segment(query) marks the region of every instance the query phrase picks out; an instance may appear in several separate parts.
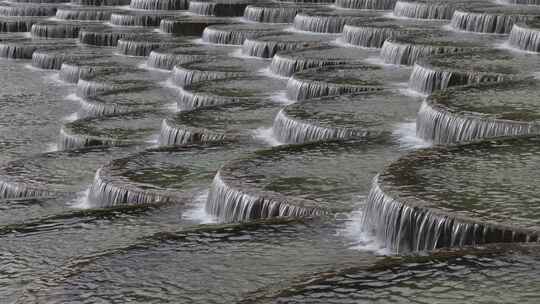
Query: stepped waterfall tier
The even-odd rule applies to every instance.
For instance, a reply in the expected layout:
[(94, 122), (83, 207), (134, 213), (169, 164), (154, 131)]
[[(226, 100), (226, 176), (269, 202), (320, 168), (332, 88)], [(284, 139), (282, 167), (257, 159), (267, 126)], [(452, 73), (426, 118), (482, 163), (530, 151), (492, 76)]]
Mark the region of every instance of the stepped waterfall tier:
[(293, 23), (295, 16), (300, 12), (317, 8), (317, 6), (301, 6), (296, 4), (276, 3), (278, 4), (267, 3), (269, 4), (251, 5), (247, 6), (244, 12), (244, 18), (250, 21), (264, 23)]
[(255, 38), (261, 36), (279, 32), (284, 27), (264, 24), (235, 24), (231, 25), (214, 25), (206, 27), (202, 35), (202, 40), (205, 42), (219, 44), (238, 45), (242, 45), (245, 40), (251, 38)]
[(500, 83), (481, 84), (455, 88), (451, 90), (441, 91), (426, 99), (419, 111), (417, 119), (417, 136), (438, 143), (452, 143), (504, 136), (516, 136), (532, 134), (538, 134), (540, 129), (536, 110), (537, 100), (531, 99), (538, 91), (538, 80), (524, 80), (522, 81), (507, 81)]
[(396, 2), (393, 12), (394, 16), (407, 18), (420, 19), (430, 19), (451, 20), (456, 9), (481, 6), (490, 6), (488, 1), (478, 1), (456, 0), (447, 1), (445, 0), (401, 0)]
[[(440, 54), (446, 54), (468, 52), (481, 49), (484, 46), (476, 39), (467, 37), (452, 39), (437, 30), (436, 32), (418, 33), (408, 36), (395, 37), (386, 40), (382, 46), (380, 55), (385, 63), (391, 64), (408, 65), (413, 65), (417, 60)], [(491, 37), (487, 37), (486, 40), (492, 39)]]
[(379, 16), (378, 13), (366, 11), (360, 12), (355, 12), (325, 11), (324, 10), (320, 12), (306, 12), (298, 13), (295, 17), (293, 23), (295, 29), (303, 31), (321, 33), (341, 33), (345, 24), (356, 19), (364, 19)]
[(274, 56), (268, 69), (274, 74), (285, 77), (289, 77), (298, 72), (308, 69), (333, 65), (359, 63), (362, 58), (366, 58), (375, 52), (368, 50), (363, 50), (342, 48), (330, 46), (322, 46), (317, 48), (311, 48), (303, 50), (287, 52), (280, 52)]
[(508, 34), (512, 29), (513, 25), (518, 22), (522, 22), (540, 17), (540, 7), (537, 7), (503, 6), (501, 7), (485, 8), (467, 9), (455, 11), (452, 17), (451, 24), (452, 28), (465, 31), (485, 33)]
[[(203, 58), (202, 60), (198, 60), (176, 65), (173, 69), (171, 78), (169, 80), (172, 84), (182, 88), (188, 88), (197, 83), (204, 81), (224, 79), (243, 76), (247, 76), (261, 66), (256, 62), (247, 62), (237, 59), (216, 56), (212, 58)], [(237, 65), (240, 63), (245, 63), (244, 67)]]
[[(365, 184), (346, 178), (350, 173), (378, 168), (385, 157), (395, 157), (398, 153), (393, 149), (391, 144), (382, 139), (371, 141), (363, 141), (344, 143), (333, 143), (284, 146), (267, 150), (260, 150), (244, 158), (226, 163), (217, 173), (211, 186), (206, 205), (207, 211), (225, 222), (243, 221), (251, 219), (287, 216), (315, 217), (351, 209), (350, 197), (355, 193), (360, 194), (366, 191)], [(348, 164), (347, 169), (341, 168), (336, 171), (335, 162), (328, 161), (329, 154)], [(310, 156), (300, 160), (298, 154)], [(333, 191), (338, 188), (345, 191)]]
[(210, 303), (214, 304), (309, 303), (537, 303), (540, 296), (538, 275), (540, 231), (539, 181), (540, 139), (540, 3), (536, 0), (8, 0), (0, 3), (0, 303)]
[[(227, 153), (231, 151), (226, 149), (229, 145), (208, 144), (200, 146), (182, 146), (147, 149), (146, 151), (123, 158), (115, 159), (97, 171), (90, 189), (89, 199), (92, 205), (106, 207), (131, 204), (138, 205), (172, 203), (181, 203), (189, 199), (190, 189), (197, 188), (197, 180), (209, 180), (210, 174), (216, 170), (220, 163), (227, 158)], [(200, 156), (205, 156), (204, 164), (197, 162)]]
[[(536, 168), (538, 137), (526, 137), (514, 139), (498, 139), (455, 147), (426, 149), (408, 155), (391, 164), (375, 179), (368, 198), (363, 225), (395, 251), (426, 250), (442, 247), (461, 246), (499, 242), (536, 242), (539, 236), (537, 210), (537, 193), (525, 185), (537, 178)], [(519, 170), (519, 178), (508, 180), (504, 176), (515, 170)], [(476, 192), (479, 186), (486, 191)], [(473, 165), (476, 170), (467, 170)], [(521, 164), (516, 168), (516, 161)]]
[(329, 42), (329, 39), (313, 35), (282, 33), (281, 35), (264, 35), (260, 37), (249, 38), (245, 39), (242, 48), (242, 53), (249, 56), (264, 58), (272, 58), (276, 53), (281, 52), (293, 51), (321, 46)]
[(429, 94), (437, 90), (443, 90), (453, 86), (459, 86), (493, 82), (500, 82), (529, 77), (538, 69), (538, 62), (534, 56), (516, 56), (506, 51), (494, 50), (479, 50), (470, 52), (451, 54), (442, 54), (422, 59), (417, 61), (410, 76), (409, 83), (409, 88), (418, 92)]
[(509, 44), (522, 50), (533, 52), (540, 52), (540, 18), (536, 18), (536, 19), (522, 23), (514, 24), (510, 33)]
[(332, 65), (319, 68), (309, 69), (296, 73), (288, 79), (286, 96), (290, 99), (297, 101), (307, 100), (313, 98), (363, 92), (382, 90), (386, 88), (392, 87), (392, 83), (397, 83), (402, 82), (407, 79), (408, 73), (396, 68), (383, 68), (379, 66), (364, 64), (350, 64), (346, 65)]
[[(328, 97), (301, 102), (290, 105), (281, 110), (275, 118), (272, 129), (274, 136), (282, 142), (291, 143), (303, 143), (315, 141), (323, 141), (356, 138), (371, 138), (391, 133), (397, 124), (407, 119), (414, 119), (420, 100), (417, 98), (404, 96), (398, 93), (382, 91), (348, 95)], [(386, 109), (384, 114), (379, 112), (380, 107)]]
[(439, 21), (430, 22), (426, 21), (419, 22), (415, 20), (403, 19), (398, 19), (397, 21), (393, 18), (378, 18), (363, 20), (355, 20), (347, 22), (343, 29), (341, 39), (346, 43), (362, 47), (379, 48), (383, 45), (386, 40), (393, 38), (413, 35), (417, 33), (425, 32), (427, 30), (435, 30), (442, 25)]

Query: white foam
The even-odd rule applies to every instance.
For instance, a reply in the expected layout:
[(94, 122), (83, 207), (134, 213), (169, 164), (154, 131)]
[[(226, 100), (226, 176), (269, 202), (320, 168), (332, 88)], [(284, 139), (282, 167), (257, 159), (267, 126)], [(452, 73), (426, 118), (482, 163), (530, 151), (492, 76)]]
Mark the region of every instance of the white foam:
[(79, 116), (77, 112), (70, 114), (64, 117), (62, 120), (66, 122), (72, 122), (79, 119)]
[(503, 42), (498, 42), (493, 45), (496, 49), (506, 50), (512, 52), (526, 54), (540, 55), (539, 54), (538, 52), (529, 51), (520, 49), (511, 45), (509, 42), (510, 41), (501, 41)]
[(258, 139), (267, 144), (271, 146), (277, 146), (285, 144), (281, 142), (274, 136), (273, 132), (272, 127), (267, 128), (263, 127), (262, 127), (252, 131), (254, 138)]
[(162, 73), (170, 73), (170, 70), (165, 69), (161, 69), (148, 66), (146, 62), (143, 62), (139, 64), (138, 67), (139, 68), (151, 71), (154, 71)]
[(201, 224), (209, 224), (218, 223), (217, 218), (207, 213), (205, 208), (208, 195), (208, 190), (205, 190), (196, 196), (193, 200), (193, 206), (182, 214), (182, 218), (189, 220), (194, 221)]
[(408, 149), (417, 149), (429, 147), (433, 144), (420, 138), (416, 134), (416, 121), (411, 121), (413, 122), (400, 123), (397, 125), (392, 134), (393, 136), (398, 142), (401, 148)]
[(297, 101), (292, 100), (287, 97), (286, 90), (282, 90), (270, 96), (270, 99), (275, 102), (279, 104), (285, 105), (289, 105), (294, 103)]
[(89, 209), (92, 207), (90, 202), (88, 198), (90, 192), (90, 188), (89, 188), (85, 190), (77, 193), (77, 196), (73, 201), (69, 202), (69, 206), (73, 208), (80, 209)]
[(58, 146), (56, 143), (48, 143), (45, 150), (45, 153), (47, 153), (59, 151)]
[(257, 72), (259, 75), (273, 78), (282, 79), (286, 80), (290, 78), (286, 76), (283, 76), (272, 73), (268, 67), (262, 69)]
[(364, 229), (362, 221), (363, 214), (362, 210), (352, 211), (348, 218), (344, 229), (339, 231), (338, 230), (338, 235), (342, 236), (350, 240), (349, 244), (351, 249), (362, 251), (373, 252), (380, 255), (391, 255), (392, 253), (389, 249), (384, 247), (383, 245)]

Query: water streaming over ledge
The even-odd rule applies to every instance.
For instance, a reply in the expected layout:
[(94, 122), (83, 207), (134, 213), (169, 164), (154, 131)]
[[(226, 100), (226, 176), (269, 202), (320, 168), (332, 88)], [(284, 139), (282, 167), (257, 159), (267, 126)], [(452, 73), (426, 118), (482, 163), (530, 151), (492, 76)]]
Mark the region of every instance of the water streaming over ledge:
[[(351, 265), (376, 266), (377, 254), (399, 254), (450, 246), (475, 246), (493, 242), (537, 242), (536, 141), (528, 137), (540, 133), (537, 99), (538, 49), (538, 0), (476, 1), (402, 0), (293, 0), (289, 1), (197, 0), (18, 0), (0, 4), (0, 57), (15, 60), (0, 60), (2, 91), (0, 95), (0, 196), (2, 200), (0, 222), (5, 278), (0, 279), (0, 298), (8, 302), (84, 302), (95, 298), (103, 301), (243, 303), (245, 294), (274, 285), (291, 286), (292, 278), (326, 271), (331, 263), (347, 269)], [(341, 291), (339, 282), (316, 300), (326, 304), (337, 293), (344, 302), (359, 300), (351, 293)], [(456, 298), (478, 298), (476, 292), (452, 290)], [(291, 293), (300, 302), (310, 302), (313, 294), (302, 294), (303, 289)], [(427, 298), (449, 299), (447, 290), (432, 291)], [(478, 151), (465, 142), (486, 140)], [(359, 227), (345, 237), (342, 232), (349, 224)], [(391, 171), (406, 163), (411, 170)], [(394, 182), (405, 184), (404, 190), (393, 188)], [(377, 276), (372, 285), (388, 282)], [(388, 180), (389, 172), (403, 178)], [(425, 291), (413, 286), (410, 294)], [(505, 281), (500, 288), (518, 283)], [(381, 301), (392, 300), (380, 292)], [(433, 143), (439, 146), (416, 151)], [(402, 144), (413, 137), (414, 145)], [(414, 189), (415, 195), (401, 195)], [(422, 267), (439, 269), (435, 264)]]

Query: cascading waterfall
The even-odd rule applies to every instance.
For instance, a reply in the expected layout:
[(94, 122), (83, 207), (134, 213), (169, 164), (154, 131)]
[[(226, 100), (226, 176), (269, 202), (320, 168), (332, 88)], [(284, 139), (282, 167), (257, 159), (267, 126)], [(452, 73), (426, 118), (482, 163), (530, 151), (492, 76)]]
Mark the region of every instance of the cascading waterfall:
[(173, 67), (172, 73), (171, 80), (173, 84), (183, 88), (189, 88), (194, 84), (200, 82), (212, 80), (225, 79), (233, 77), (241, 76), (243, 73), (235, 72), (218, 71), (208, 70), (209, 71), (185, 68), (180, 65)]
[(111, 15), (114, 10), (108, 9), (77, 9), (59, 8), (56, 13), (56, 18), (64, 20), (71, 20), (92, 21), (108, 21)]
[(365, 47), (374, 48), (381, 48), (386, 40), (403, 35), (404, 33), (394, 28), (384, 27), (359, 26), (349, 25), (345, 25), (343, 29), (342, 35), (342, 39), (347, 43), (354, 45)]
[(417, 2), (397, 1), (395, 5), (393, 13), (395, 16), (408, 18), (421, 19), (437, 19), (448, 20), (452, 19), (455, 9), (455, 7), (445, 2), (441, 1), (440, 2), (436, 1), (432, 3), (426, 2)]
[(175, 198), (157, 193), (149, 190), (145, 191), (130, 186), (110, 179), (107, 175), (108, 171), (104, 168), (102, 168), (97, 170), (94, 180), (89, 191), (89, 200), (93, 206), (100, 208), (109, 207), (128, 205), (144, 205), (151, 204), (166, 203), (175, 201)]
[(203, 31), (202, 38), (204, 42), (219, 44), (236, 45), (242, 45), (246, 39), (258, 37), (262, 35), (271, 33), (277, 30), (273, 28), (263, 27), (259, 28), (255, 26), (251, 25), (222, 25), (220, 26), (209, 26)]
[(455, 86), (477, 84), (489, 82), (501, 82), (504, 80), (513, 78), (510, 76), (496, 73), (468, 72), (467, 71), (461, 72), (457, 71), (437, 70), (417, 64), (415, 64), (409, 80), (408, 88), (421, 93), (430, 94), (435, 91), (440, 90), (444, 90), (451, 86)]
[(446, 214), (415, 204), (409, 204), (405, 201), (401, 201), (387, 194), (381, 186), (378, 175), (374, 180), (368, 196), (363, 216), (362, 224), (365, 230), (373, 234), (389, 248), (397, 253), (415, 251), (425, 251), (445, 247), (462, 247), (468, 245), (477, 245), (487, 243), (511, 241), (535, 241), (537, 236), (522, 233), (494, 225), (472, 222), (454, 217), (450, 214)]
[(515, 23), (525, 21), (531, 18), (530, 16), (515, 14), (495, 13), (481, 12), (477, 13), (473, 12), (457, 10), (453, 15), (450, 25), (453, 29), (467, 31), (485, 33), (508, 34)]
[(335, 84), (331, 82), (309, 80), (296, 78), (294, 74), (288, 81), (287, 84), (286, 93), (289, 100), (302, 101), (309, 99), (327, 96), (332, 96), (378, 90), (383, 89), (380, 87), (347, 85)]
[(269, 67), (270, 71), (275, 74), (280, 76), (289, 77), (295, 73), (306, 69), (327, 66), (332, 65), (345, 64), (348, 62), (345, 60), (333, 59), (329, 58), (325, 59), (316, 58), (318, 59), (306, 58), (290, 57), (283, 54), (276, 54), (273, 58), (271, 63)]
[(186, 10), (189, 5), (189, 0), (131, 0), (130, 7), (135, 9), (150, 10)]
[(336, 0), (335, 3), (336, 6), (341, 8), (356, 9), (382, 10), (389, 10), (393, 9), (396, 4), (396, 0)]
[(534, 28), (529, 27), (525, 24), (514, 24), (514, 25), (510, 33), (509, 44), (513, 46), (522, 50), (533, 52), (540, 52), (540, 27)]
[(293, 24), (294, 28), (303, 31), (315, 32), (320, 33), (341, 33), (346, 23), (359, 17), (335, 15), (315, 14), (312, 15), (304, 13), (298, 13), (294, 19)]
[(204, 60), (207, 56), (200, 54), (194, 54), (187, 52), (174, 52), (172, 53), (166, 49), (162, 50), (152, 50), (148, 56), (146, 61), (146, 65), (153, 68), (168, 70), (173, 70), (176, 65), (197, 61)]
[(2, 17), (0, 20), (0, 33), (19, 32), (29, 32), (33, 24), (34, 24), (42, 20), (32, 17)]
[(80, 43), (89, 45), (107, 47), (116, 47), (118, 40), (122, 38), (126, 38), (135, 36), (135, 33), (127, 31), (102, 31), (84, 30), (84, 29), (79, 32), (78, 38)]
[(194, 110), (200, 108), (229, 104), (237, 102), (241, 99), (238, 98), (221, 96), (203, 93), (187, 91), (188, 90), (181, 90), (179, 94), (179, 98), (177, 106), (180, 111), (187, 111)]
[(269, 5), (250, 5), (246, 7), (244, 14), (244, 18), (250, 21), (264, 23), (292, 23), (297, 13), (301, 11), (301, 7), (297, 6), (285, 5), (281, 4), (273, 6)]
[(182, 125), (178, 126), (169, 121), (168, 119), (163, 120), (160, 132), (159, 141), (158, 139), (159, 144), (164, 146), (169, 145), (177, 145), (199, 143), (205, 143), (224, 140), (226, 136), (222, 134), (212, 132), (208, 130), (195, 128), (190, 127)]
[(222, 177), (219, 171), (215, 177), (210, 188), (206, 204), (206, 211), (216, 217), (223, 222), (235, 222), (276, 217), (302, 217), (319, 216), (325, 213), (321, 210), (316, 208), (308, 208), (292, 205), (284, 199), (278, 200), (269, 197), (253, 195), (242, 191), (231, 186)]
[(32, 37), (39, 38), (77, 38), (82, 25), (76, 24), (52, 23), (35, 23), (31, 29), (31, 33)]
[(114, 25), (121, 26), (127, 26), (150, 27), (155, 27), (159, 26), (162, 19), (175, 17), (170, 14), (156, 13), (152, 13), (150, 11), (143, 13), (129, 13), (115, 13), (111, 14), (110, 23)]
[[(283, 37), (284, 39), (280, 39), (280, 36), (268, 37), (268, 40), (266, 36), (261, 39), (253, 38), (251, 39), (249, 38), (244, 41), (242, 48), (242, 52), (244, 55), (262, 58), (272, 58), (276, 53), (284, 51), (292, 51), (307, 48), (320, 46), (322, 44), (318, 41), (300, 40), (299, 38), (295, 40), (291, 37), (291, 39), (286, 39), (287, 37)], [(274, 37), (275, 39), (269, 39)]]
[(2, 4), (0, 7), (0, 15), (3, 16), (55, 16), (57, 9), (55, 6), (43, 5), (21, 4)]
[(122, 6), (129, 5), (131, 1), (132, 0), (70, 0), (71, 3), (76, 5), (95, 6)]
[(281, 142), (299, 144), (316, 141), (320, 141), (341, 139), (357, 137), (363, 137), (368, 133), (365, 131), (346, 128), (333, 128), (320, 126), (314, 121), (300, 121), (287, 116), (286, 109), (282, 109), (277, 115), (273, 123), (272, 130), (275, 137)]
[(401, 43), (392, 39), (384, 41), (380, 55), (385, 63), (400, 65), (413, 65), (418, 59), (437, 54), (454, 53), (463, 52), (471, 49), (471, 47), (448, 44), (449, 45), (431, 45), (408, 43)]
[(421, 138), (439, 144), (448, 144), (471, 141), (488, 138), (492, 138), (506, 136), (521, 136), (531, 134), (538, 134), (540, 131), (540, 125), (522, 122), (485, 118), (453, 113), (439, 105), (435, 106), (432, 102), (424, 101), (421, 106), (417, 116), (416, 125), (416, 135)]

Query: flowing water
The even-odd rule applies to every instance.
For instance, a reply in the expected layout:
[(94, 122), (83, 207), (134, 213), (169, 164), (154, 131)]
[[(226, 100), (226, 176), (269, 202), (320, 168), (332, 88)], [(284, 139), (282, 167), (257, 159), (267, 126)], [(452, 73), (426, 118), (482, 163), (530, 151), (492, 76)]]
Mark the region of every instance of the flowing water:
[(537, 303), (540, 297), (538, 246), (540, 235), (540, 196), (537, 191), (540, 123), (538, 104), (540, 62), (539, 1), (331, 0), (20, 0), (0, 3), (0, 295), (0, 303), (398, 303), (411, 302)]

